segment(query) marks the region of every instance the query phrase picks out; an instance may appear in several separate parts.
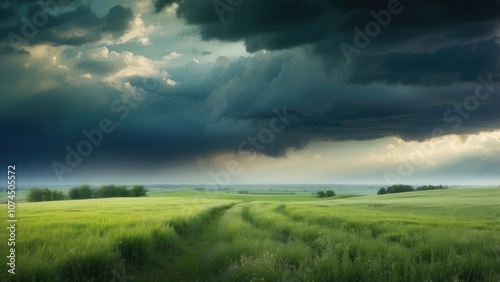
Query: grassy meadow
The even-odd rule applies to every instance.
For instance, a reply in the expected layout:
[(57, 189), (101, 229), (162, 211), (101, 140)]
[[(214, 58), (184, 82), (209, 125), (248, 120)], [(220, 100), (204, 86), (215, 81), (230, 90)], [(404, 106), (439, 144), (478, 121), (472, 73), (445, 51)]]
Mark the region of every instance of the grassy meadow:
[[(190, 190), (156, 193), (144, 198), (121, 198), (32, 203), (20, 203), (17, 208), (16, 251), (16, 275), (8, 274), (6, 264), (0, 276), (1, 281), (500, 281), (500, 188), (472, 189), (424, 191), (377, 196), (338, 196), (320, 200), (310, 193), (286, 195), (265, 195), (226, 193), (204, 193)], [(0, 252), (8, 254), (7, 244), (2, 242)], [(1, 232), (1, 241), (7, 242), (7, 232)], [(2, 204), (2, 213), (6, 214), (6, 205)]]

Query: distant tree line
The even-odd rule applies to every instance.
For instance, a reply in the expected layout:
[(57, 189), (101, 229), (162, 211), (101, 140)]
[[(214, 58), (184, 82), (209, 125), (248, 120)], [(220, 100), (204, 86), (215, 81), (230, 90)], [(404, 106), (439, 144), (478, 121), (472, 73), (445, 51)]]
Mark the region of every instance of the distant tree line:
[(94, 188), (88, 185), (82, 185), (70, 189), (67, 197), (62, 191), (37, 188), (32, 188), (29, 192), (27, 198), (28, 202), (34, 202), (53, 201), (69, 199), (74, 199), (72, 200), (81, 199), (101, 198), (120, 197), (137, 197), (146, 196), (147, 189), (142, 185), (136, 185), (129, 189), (127, 186), (105, 185)]
[(409, 185), (397, 184), (399, 185), (393, 185), (386, 188), (385, 187), (381, 187), (377, 193), (377, 195), (382, 195), (386, 194), (399, 193), (405, 192), (422, 191), (433, 190), (444, 189), (448, 189), (448, 187), (446, 186), (441, 185), (437, 186), (431, 185), (426, 185), (418, 187), (415, 189), (413, 186)]
[(327, 190), (326, 192), (324, 191), (319, 191), (315, 194), (317, 194), (317, 197), (322, 198), (332, 197), (336, 195), (334, 191), (332, 190)]
[(129, 189), (125, 185), (120, 186), (112, 185), (104, 185), (96, 188), (92, 188), (88, 185), (82, 185), (70, 189), (69, 194), (70, 199), (83, 199), (100, 198), (123, 197), (137, 197), (146, 196), (147, 189), (142, 185), (136, 185)]
[(37, 188), (32, 188), (28, 194), (27, 199), (30, 202), (54, 201), (62, 200), (67, 199), (62, 191), (53, 190)]
[(194, 188), (195, 191), (208, 192), (225, 192), (230, 191), (230, 189), (226, 187), (222, 187), (212, 186), (211, 187), (207, 187), (203, 188), (199, 187)]
[(425, 186), (421, 186), (415, 189), (417, 190), (416, 191), (434, 190), (444, 189), (448, 189), (448, 187), (446, 186), (440, 185), (436, 186), (432, 185), (423, 185)]

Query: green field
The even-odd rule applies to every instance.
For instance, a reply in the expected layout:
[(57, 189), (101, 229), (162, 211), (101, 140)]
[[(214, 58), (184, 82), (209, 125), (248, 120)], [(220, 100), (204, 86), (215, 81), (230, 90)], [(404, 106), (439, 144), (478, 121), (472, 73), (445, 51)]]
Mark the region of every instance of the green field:
[[(8, 274), (5, 263), (0, 277), (1, 281), (500, 281), (500, 189), (453, 189), (374, 196), (345, 197), (341, 196), (320, 200), (310, 193), (287, 195), (267, 195), (195, 192), (191, 190), (153, 193), (147, 198), (122, 198), (33, 203), (20, 203), (17, 208), (16, 251), (16, 275)], [(0, 251), (4, 257), (8, 255), (7, 232), (2, 232)], [(7, 214), (6, 205), (2, 204), (1, 214)]]

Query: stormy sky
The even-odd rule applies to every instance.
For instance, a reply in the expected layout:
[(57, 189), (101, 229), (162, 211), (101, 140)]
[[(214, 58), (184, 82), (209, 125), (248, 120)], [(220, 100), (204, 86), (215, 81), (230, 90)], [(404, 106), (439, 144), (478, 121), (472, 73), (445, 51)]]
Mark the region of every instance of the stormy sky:
[(0, 8), (0, 165), (16, 164), (21, 184), (178, 183), (220, 185), (250, 183), (321, 183), (500, 184), (500, 1), (387, 0), (177, 0), (106, 1), (72, 0), (1, 0)]

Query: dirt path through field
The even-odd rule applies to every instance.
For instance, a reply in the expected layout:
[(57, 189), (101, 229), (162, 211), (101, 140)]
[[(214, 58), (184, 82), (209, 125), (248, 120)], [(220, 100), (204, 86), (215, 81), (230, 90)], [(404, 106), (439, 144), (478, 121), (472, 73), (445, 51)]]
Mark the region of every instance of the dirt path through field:
[(202, 279), (202, 282), (210, 278), (202, 276), (205, 269), (205, 253), (219, 241), (218, 232), (221, 220), (227, 212), (239, 205), (239, 203), (222, 210), (217, 211), (213, 216), (203, 223), (203, 229), (197, 233), (182, 237), (183, 250), (176, 254), (168, 254), (161, 257), (155, 258), (156, 262), (154, 266), (143, 271), (144, 274), (136, 276), (133, 281), (156, 281), (160, 282), (169, 281), (197, 281), (201, 276), (206, 279)]

